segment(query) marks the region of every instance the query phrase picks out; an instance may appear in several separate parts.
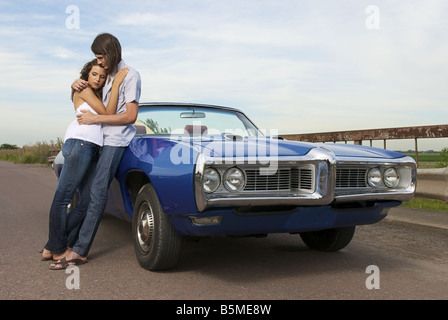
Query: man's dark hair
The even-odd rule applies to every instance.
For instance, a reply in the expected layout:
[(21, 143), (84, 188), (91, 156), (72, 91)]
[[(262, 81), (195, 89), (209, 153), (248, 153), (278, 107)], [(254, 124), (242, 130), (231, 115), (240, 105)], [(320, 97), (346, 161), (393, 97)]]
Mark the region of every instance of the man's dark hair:
[(116, 37), (111, 34), (107, 33), (101, 33), (96, 37), (91, 46), (91, 49), (94, 54), (106, 56), (108, 60), (109, 68), (109, 72), (114, 72), (122, 58), (121, 57), (121, 53), (122, 51), (121, 46), (119, 41)]

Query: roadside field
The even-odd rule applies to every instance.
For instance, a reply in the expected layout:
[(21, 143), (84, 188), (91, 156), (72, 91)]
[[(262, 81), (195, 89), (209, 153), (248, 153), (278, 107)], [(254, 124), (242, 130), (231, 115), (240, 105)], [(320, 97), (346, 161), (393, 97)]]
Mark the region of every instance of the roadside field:
[[(418, 168), (420, 169), (435, 168), (437, 167), (437, 163), (442, 161), (443, 160), (441, 155), (440, 154), (440, 153), (435, 152), (433, 153), (419, 153), (418, 156)], [(415, 154), (413, 153), (404, 153), (407, 155), (415, 159)]]

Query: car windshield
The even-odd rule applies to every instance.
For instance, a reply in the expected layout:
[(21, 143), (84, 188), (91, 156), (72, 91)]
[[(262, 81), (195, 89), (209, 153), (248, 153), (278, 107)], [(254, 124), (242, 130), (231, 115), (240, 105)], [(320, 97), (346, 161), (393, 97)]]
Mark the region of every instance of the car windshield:
[(244, 137), (261, 135), (258, 129), (243, 114), (229, 110), (214, 109), (188, 106), (189, 107), (143, 107), (139, 109), (138, 119), (135, 125), (137, 129), (137, 134), (165, 134), (212, 135), (231, 134)]

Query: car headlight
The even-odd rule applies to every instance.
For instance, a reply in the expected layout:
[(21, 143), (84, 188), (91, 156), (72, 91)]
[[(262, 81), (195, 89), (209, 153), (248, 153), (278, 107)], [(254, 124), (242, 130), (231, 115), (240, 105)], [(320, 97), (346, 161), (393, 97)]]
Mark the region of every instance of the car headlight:
[(209, 193), (213, 192), (217, 190), (220, 184), (220, 176), (217, 170), (216, 170), (212, 168), (208, 168), (204, 170), (203, 184), (203, 188), (205, 192)]
[(224, 173), (223, 182), (224, 185), (227, 190), (232, 192), (239, 191), (244, 187), (245, 183), (245, 177), (243, 172), (239, 169), (235, 167), (229, 169)]
[(387, 187), (392, 188), (393, 188), (397, 186), (399, 181), (399, 177), (397, 171), (393, 168), (389, 168), (384, 171), (384, 178), (383, 176), (384, 183)]
[(380, 184), (382, 179), (381, 172), (379, 169), (380, 168), (373, 168), (369, 170), (367, 177), (368, 184), (372, 187), (378, 187)]

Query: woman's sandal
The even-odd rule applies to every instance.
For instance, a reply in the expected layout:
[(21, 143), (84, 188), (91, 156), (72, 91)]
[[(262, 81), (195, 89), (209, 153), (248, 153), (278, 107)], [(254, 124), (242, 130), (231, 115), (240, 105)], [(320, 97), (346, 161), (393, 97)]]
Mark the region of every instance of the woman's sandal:
[[(75, 259), (67, 260), (65, 257), (61, 259), (60, 260), (53, 263), (54, 266), (50, 265), (50, 270), (61, 270), (65, 269), (70, 266), (76, 266), (84, 264), (88, 262), (87, 260)], [(56, 265), (61, 265), (58, 267), (56, 267)]]
[[(61, 259), (62, 258), (54, 258), (54, 255), (48, 250), (44, 248), (40, 250), (39, 249), (39, 253), (41, 253), (41, 261), (57, 261)], [(42, 255), (44, 251), (48, 251), (47, 252), (52, 255), (51, 256), (47, 258)], [(67, 255), (67, 253), (71, 251), (71, 248), (69, 248), (62, 254)], [(59, 255), (61, 255), (60, 253)]]
[[(56, 261), (53, 258), (53, 256), (50, 251), (48, 251), (51, 255), (52, 256), (47, 258), (42, 255), (41, 257), (41, 261)], [(43, 249), (38, 252), (42, 254), (44, 251), (44, 249)]]

